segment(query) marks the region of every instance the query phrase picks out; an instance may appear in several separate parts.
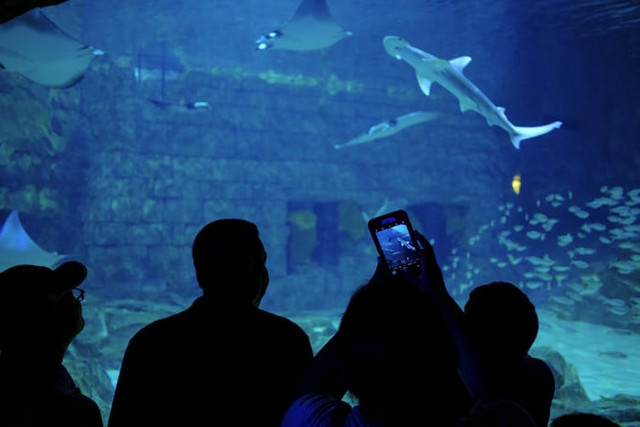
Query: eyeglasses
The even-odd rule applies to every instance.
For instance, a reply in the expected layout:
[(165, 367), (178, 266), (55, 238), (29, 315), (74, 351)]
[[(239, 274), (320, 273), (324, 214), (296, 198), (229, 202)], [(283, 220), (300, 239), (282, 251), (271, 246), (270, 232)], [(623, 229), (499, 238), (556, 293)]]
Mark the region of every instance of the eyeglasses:
[(76, 288), (72, 290), (72, 293), (74, 297), (74, 303), (76, 302), (80, 302), (84, 300), (85, 291), (83, 289), (79, 288)]

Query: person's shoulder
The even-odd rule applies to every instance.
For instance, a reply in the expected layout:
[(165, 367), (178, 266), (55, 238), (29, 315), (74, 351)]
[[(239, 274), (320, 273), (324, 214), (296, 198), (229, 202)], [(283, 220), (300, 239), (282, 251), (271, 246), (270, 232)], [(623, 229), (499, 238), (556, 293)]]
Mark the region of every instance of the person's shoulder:
[(144, 342), (155, 339), (162, 336), (164, 340), (168, 339), (171, 335), (183, 333), (186, 325), (190, 322), (190, 308), (169, 316), (152, 321), (138, 330), (131, 339), (130, 342)]
[(287, 317), (264, 310), (258, 309), (258, 315), (262, 324), (276, 331), (289, 334), (307, 337), (307, 333), (295, 322)]
[(310, 359), (313, 355), (310, 339), (304, 329), (295, 322), (283, 316), (272, 313), (258, 308), (257, 313), (257, 322), (254, 323), (255, 333), (264, 339), (268, 339), (271, 349), (280, 349), (275, 352), (290, 352)]
[(554, 379), (553, 371), (549, 365), (544, 360), (534, 357), (527, 355), (522, 361), (521, 365), (525, 375), (528, 378), (536, 378), (540, 381), (544, 380), (548, 381)]

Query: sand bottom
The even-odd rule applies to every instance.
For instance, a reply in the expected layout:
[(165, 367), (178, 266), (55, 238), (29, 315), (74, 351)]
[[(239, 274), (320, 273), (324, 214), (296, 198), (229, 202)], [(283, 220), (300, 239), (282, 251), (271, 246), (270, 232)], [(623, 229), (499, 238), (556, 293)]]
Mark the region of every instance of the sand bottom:
[(540, 320), (540, 330), (534, 346), (548, 346), (562, 354), (566, 361), (575, 366), (582, 384), (590, 399), (595, 400), (604, 397), (612, 397), (618, 394), (640, 396), (640, 335), (606, 326), (597, 325), (579, 321), (571, 321), (560, 319), (551, 311), (543, 309), (537, 309)]

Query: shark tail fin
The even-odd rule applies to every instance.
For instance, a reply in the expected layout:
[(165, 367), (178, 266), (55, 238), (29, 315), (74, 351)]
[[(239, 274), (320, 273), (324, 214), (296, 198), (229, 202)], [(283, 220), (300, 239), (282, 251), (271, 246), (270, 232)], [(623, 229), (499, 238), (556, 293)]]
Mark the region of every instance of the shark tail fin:
[(513, 145), (516, 149), (519, 149), (521, 141), (527, 139), (537, 137), (543, 135), (561, 127), (563, 123), (560, 121), (556, 121), (545, 125), (531, 127), (517, 126), (513, 126), (513, 130), (514, 130), (511, 134), (511, 141)]

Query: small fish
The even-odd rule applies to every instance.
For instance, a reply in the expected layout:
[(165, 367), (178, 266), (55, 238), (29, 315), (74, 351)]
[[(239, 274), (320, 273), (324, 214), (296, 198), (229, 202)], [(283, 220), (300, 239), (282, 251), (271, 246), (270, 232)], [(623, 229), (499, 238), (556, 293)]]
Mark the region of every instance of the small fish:
[(575, 301), (570, 298), (562, 296), (554, 295), (549, 298), (549, 299), (559, 304), (564, 305), (574, 305)]
[(507, 257), (511, 265), (517, 265), (521, 262), (523, 258), (521, 257), (514, 257), (513, 255), (509, 254), (507, 254)]
[(539, 239), (543, 240), (544, 239), (543, 234), (535, 230), (531, 230), (526, 233), (527, 238), (534, 239), (534, 240)]
[(521, 175), (522, 174), (516, 173), (512, 179), (512, 189), (515, 194), (518, 195), (520, 194), (522, 182)]
[(567, 233), (568, 234), (558, 236), (557, 241), (558, 246), (563, 247), (569, 245), (572, 241), (573, 243), (573, 238), (571, 234)]
[(585, 219), (589, 217), (590, 215), (589, 213), (583, 210), (581, 210), (579, 211), (574, 213), (577, 217), (581, 219)]
[(635, 201), (640, 201), (640, 188), (636, 188), (638, 189), (634, 189), (627, 192), (627, 196), (631, 199)]
[(544, 257), (530, 256), (526, 257), (525, 259), (530, 263), (533, 265), (540, 265), (553, 266), (555, 263), (555, 261), (545, 254)]
[(611, 188), (608, 192), (611, 197), (615, 199), (620, 199), (623, 197), (624, 191), (622, 187), (618, 186)]
[(581, 269), (585, 269), (589, 267), (589, 263), (586, 262), (581, 260), (572, 260), (571, 263), (572, 264), (576, 267)]
[(619, 359), (623, 359), (629, 357), (625, 353), (618, 351), (603, 351), (598, 353), (600, 354), (598, 355), (602, 356)]
[(580, 255), (591, 255), (595, 253), (597, 251), (591, 248), (579, 247), (577, 247), (574, 251)]
[(206, 101), (198, 101), (188, 102), (184, 101), (178, 102), (171, 102), (164, 100), (158, 99), (154, 99), (150, 98), (149, 101), (156, 106), (165, 110), (182, 111), (209, 110), (211, 109), (211, 104)]
[(548, 232), (560, 221), (556, 219), (550, 219), (543, 224), (542, 223), (542, 228), (546, 231)]
[(619, 203), (618, 202), (610, 198), (604, 197), (600, 197), (590, 202), (586, 203), (586, 206), (595, 209), (599, 208), (603, 206), (615, 206)]
[(541, 213), (536, 213), (533, 215), (533, 219), (537, 220), (539, 222), (544, 222), (548, 220), (548, 218), (545, 214)]
[(543, 282), (537, 281), (528, 281), (526, 282), (525, 283), (525, 287), (529, 289), (534, 290), (539, 288), (543, 286)]
[(602, 231), (606, 230), (607, 227), (603, 224), (599, 223), (590, 223), (588, 224), (591, 229), (598, 231)]

